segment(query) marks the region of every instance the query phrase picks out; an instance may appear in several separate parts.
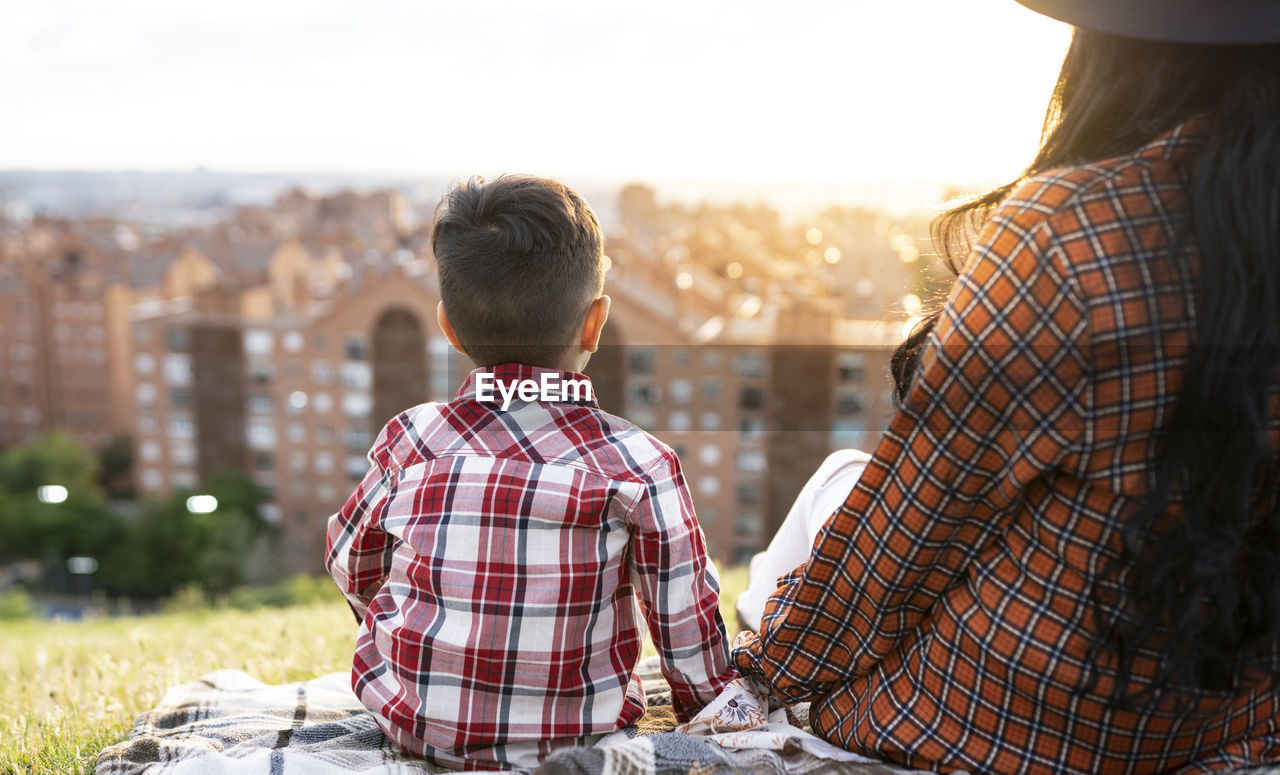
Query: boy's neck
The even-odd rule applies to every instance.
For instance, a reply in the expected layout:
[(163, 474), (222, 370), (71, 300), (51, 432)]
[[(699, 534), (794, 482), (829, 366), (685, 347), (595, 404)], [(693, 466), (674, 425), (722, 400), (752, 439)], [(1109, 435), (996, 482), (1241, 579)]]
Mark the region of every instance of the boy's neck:
[[(580, 373), (584, 370), (590, 356), (589, 352), (581, 351), (576, 354), (567, 354), (553, 363), (522, 363), (527, 366), (554, 370), (563, 372)], [(479, 368), (479, 364), (472, 363)]]

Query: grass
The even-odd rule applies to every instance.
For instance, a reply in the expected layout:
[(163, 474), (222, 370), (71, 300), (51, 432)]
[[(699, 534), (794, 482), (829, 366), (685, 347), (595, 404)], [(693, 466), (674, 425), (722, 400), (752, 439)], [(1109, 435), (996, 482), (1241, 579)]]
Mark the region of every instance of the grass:
[[(0, 623), (0, 774), (49, 775), (56, 773), (92, 773), (99, 750), (126, 738), (137, 715), (156, 704), (169, 687), (188, 682), (207, 672), (224, 668), (240, 669), (267, 683), (288, 683), (348, 668), (357, 628), (346, 605), (335, 594), (332, 600), (285, 607), (248, 610), (209, 607), (140, 617), (53, 622), (30, 619)], [(746, 584), (745, 568), (722, 571), (722, 613), (732, 636), (736, 620), (731, 603)]]
[(267, 683), (291, 682), (347, 668), (357, 628), (345, 603), (337, 600), (279, 609), (240, 610), (207, 610), (142, 617), (64, 622), (30, 620), (0, 624), (0, 773), (92, 773), (99, 750), (126, 738), (137, 714), (155, 705), (167, 689), (219, 668), (241, 669)]

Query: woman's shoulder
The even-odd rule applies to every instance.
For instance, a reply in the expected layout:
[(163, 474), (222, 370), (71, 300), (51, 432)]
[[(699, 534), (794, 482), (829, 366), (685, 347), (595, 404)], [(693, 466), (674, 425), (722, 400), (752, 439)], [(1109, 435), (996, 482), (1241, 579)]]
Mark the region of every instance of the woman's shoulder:
[(1194, 152), (1197, 135), (1193, 126), (1182, 125), (1123, 156), (1042, 172), (1024, 180), (993, 214), (981, 243), (999, 251), (999, 245), (1010, 242), (1003, 235), (1018, 234), (1020, 243), (1035, 243), (1039, 255), (1055, 255), (1067, 265), (1108, 272), (1135, 261), (1146, 261), (1171, 252), (1169, 247), (1187, 238), (1188, 161)]
[(1193, 157), (1201, 134), (1197, 122), (1187, 122), (1165, 132), (1130, 153), (1082, 164), (1048, 170), (1026, 178), (998, 208), (995, 217), (1023, 221), (1059, 221), (1058, 228), (1077, 229), (1148, 218), (1175, 211), (1185, 203), (1190, 161)]

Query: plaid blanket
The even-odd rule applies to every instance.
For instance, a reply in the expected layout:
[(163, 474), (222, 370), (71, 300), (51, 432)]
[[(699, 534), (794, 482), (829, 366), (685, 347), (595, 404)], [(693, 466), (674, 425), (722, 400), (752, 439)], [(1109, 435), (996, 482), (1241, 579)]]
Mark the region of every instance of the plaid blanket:
[[(170, 690), (157, 707), (140, 715), (128, 740), (101, 751), (96, 775), (320, 775), (362, 773), (369, 775), (419, 775), (442, 772), (423, 760), (399, 750), (385, 736), (351, 692), (347, 673), (335, 673), (295, 684), (267, 685), (242, 672), (224, 669)], [(770, 711), (757, 686), (741, 680), (733, 682), (697, 717), (679, 728), (655, 661), (642, 664), (642, 677), (648, 689), (649, 712), (636, 724), (606, 737), (592, 748), (560, 749), (546, 759), (533, 775), (836, 775), (904, 775), (911, 772), (860, 757), (832, 746), (808, 733), (804, 707)], [(1280, 767), (1248, 770), (1248, 775), (1280, 775)], [(1222, 775), (1246, 775), (1244, 770)]]
[[(267, 685), (240, 671), (222, 670), (169, 690), (159, 704), (139, 717), (128, 740), (104, 749), (99, 756), (96, 775), (181, 775), (214, 773), (266, 775), (353, 773), (393, 775), (443, 772), (421, 759), (401, 751), (388, 740), (349, 689), (349, 675), (340, 672), (293, 684)], [(638, 723), (606, 737), (592, 748), (556, 750), (535, 772), (539, 775), (715, 775), (742, 772), (811, 775), (840, 772), (861, 775), (889, 775), (904, 772), (831, 747), (798, 727), (803, 718), (746, 714), (756, 698), (735, 682), (701, 715), (678, 731), (668, 689), (657, 672), (656, 660), (641, 666), (650, 709)]]

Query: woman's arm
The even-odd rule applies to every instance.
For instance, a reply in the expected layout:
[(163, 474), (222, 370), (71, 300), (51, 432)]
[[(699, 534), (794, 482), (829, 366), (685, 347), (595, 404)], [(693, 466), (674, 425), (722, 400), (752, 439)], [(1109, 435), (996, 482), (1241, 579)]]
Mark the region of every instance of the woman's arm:
[(762, 680), (789, 702), (827, 694), (832, 685), (869, 672), (922, 618), (980, 552), (998, 535), (1027, 484), (1069, 456), (1083, 436), (1088, 322), (1080, 293), (1055, 244), (1045, 212), (1008, 206), (989, 220), (966, 270), (959, 279), (921, 362), (918, 380), (850, 496), (823, 528), (808, 563), (791, 576), (767, 603), (761, 632), (734, 650), (738, 669)]

